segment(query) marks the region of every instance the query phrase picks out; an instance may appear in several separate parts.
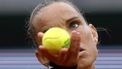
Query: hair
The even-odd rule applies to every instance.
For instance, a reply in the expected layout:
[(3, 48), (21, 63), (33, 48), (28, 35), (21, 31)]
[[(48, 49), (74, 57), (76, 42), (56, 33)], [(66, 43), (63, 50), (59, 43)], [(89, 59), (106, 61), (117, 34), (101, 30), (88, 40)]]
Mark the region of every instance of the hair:
[(41, 3), (35, 7), (35, 8), (32, 12), (30, 16), (29, 23), (27, 25), (27, 33), (34, 43), (36, 46), (37, 44), (34, 37), (37, 33), (36, 33), (33, 25), (33, 21), (35, 16), (38, 15), (39, 12), (40, 14), (41, 10), (42, 9), (47, 6), (54, 3), (59, 2), (67, 3), (68, 4), (72, 6), (77, 12), (81, 14), (79, 9), (70, 1), (66, 0), (44, 0), (42, 1), (41, 2)]

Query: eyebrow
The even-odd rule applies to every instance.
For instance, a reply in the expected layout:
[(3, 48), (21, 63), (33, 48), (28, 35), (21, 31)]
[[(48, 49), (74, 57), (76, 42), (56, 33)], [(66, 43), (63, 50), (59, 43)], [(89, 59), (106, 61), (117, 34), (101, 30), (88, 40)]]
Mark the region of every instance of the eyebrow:
[(73, 20), (80, 18), (78, 17), (73, 17), (65, 21), (68, 23), (69, 23)]

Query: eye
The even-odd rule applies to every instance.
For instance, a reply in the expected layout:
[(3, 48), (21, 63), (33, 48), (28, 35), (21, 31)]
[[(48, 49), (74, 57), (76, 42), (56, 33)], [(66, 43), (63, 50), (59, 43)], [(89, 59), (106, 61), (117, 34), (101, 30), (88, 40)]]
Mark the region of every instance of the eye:
[(69, 24), (69, 28), (72, 29), (77, 29), (79, 27), (79, 23), (77, 21), (73, 21), (75, 22), (72, 22)]

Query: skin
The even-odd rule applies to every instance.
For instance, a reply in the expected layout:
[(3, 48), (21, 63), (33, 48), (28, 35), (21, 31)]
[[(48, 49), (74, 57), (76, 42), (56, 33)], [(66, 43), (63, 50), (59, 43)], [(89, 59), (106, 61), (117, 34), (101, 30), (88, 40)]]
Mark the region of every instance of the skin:
[[(97, 46), (98, 39), (98, 35), (95, 28), (92, 24), (87, 24), (85, 20), (82, 15), (78, 12), (70, 5), (66, 3), (60, 2), (56, 2), (54, 3), (49, 5), (43, 8), (39, 11), (37, 15), (36, 14), (33, 20), (33, 25), (37, 34), (38, 35), (35, 35), (36, 42), (38, 43), (39, 47), (36, 53), (36, 57), (37, 57), (40, 63), (44, 64), (48, 62), (48, 61), (52, 61), (54, 63), (58, 65), (63, 66), (71, 67), (77, 65), (77, 69), (95, 69), (94, 60), (95, 62), (98, 53)], [(42, 46), (41, 42), (44, 32), (50, 28), (55, 26), (63, 28), (67, 30), (71, 37), (71, 44), (70, 48), (62, 48), (59, 54), (49, 54), (46, 49)]]

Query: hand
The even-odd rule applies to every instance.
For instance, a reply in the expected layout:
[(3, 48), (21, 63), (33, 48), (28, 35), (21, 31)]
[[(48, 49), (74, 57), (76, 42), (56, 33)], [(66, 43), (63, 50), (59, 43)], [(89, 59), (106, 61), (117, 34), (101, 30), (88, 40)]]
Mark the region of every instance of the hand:
[[(74, 31), (71, 32), (71, 41), (70, 48), (62, 48), (59, 53), (60, 54), (54, 54), (56, 55), (48, 53), (48, 52), (41, 44), (39, 47), (38, 52), (42, 53), (45, 57), (57, 65), (62, 66), (70, 67), (73, 66), (77, 65), (78, 58), (78, 54), (80, 49), (80, 40), (81, 42), (80, 37), (80, 33), (74, 30)], [(38, 33), (38, 38), (41, 38), (42, 40), (43, 34), (42, 33)]]

